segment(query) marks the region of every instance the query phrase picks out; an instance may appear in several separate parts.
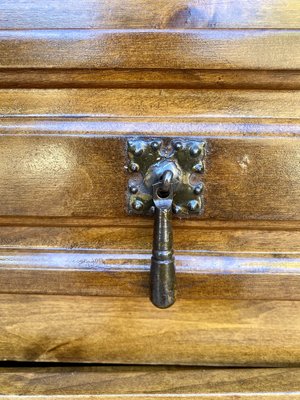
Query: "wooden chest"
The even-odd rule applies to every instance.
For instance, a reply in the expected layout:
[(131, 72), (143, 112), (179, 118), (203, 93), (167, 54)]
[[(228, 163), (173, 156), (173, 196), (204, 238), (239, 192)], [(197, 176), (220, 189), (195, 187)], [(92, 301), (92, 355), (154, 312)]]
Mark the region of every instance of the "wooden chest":
[[(118, 381), (141, 374), (151, 378), (141, 385), (148, 394), (156, 391), (172, 395), (220, 396), (249, 398), (270, 391), (269, 396), (300, 398), (299, 366), (300, 360), (300, 52), (300, 4), (293, 0), (190, 1), (136, 0), (50, 0), (3, 0), (0, 4), (0, 347), (0, 361), (132, 364), (136, 367), (68, 370), (34, 370), (35, 376), (57, 377), (43, 390), (31, 391), (28, 378), (33, 371), (2, 369), (0, 376), (0, 396), (53, 394), (80, 395), (140, 395), (130, 383), (126, 390), (118, 392), (103, 388), (103, 381), (115, 373)], [(153, 201), (154, 184), (168, 178), (159, 168), (169, 162), (177, 168), (172, 172), (173, 242), (176, 270), (176, 301), (170, 308), (158, 309), (149, 300), (149, 277), (156, 205)], [(209, 389), (209, 384), (189, 390), (175, 389), (174, 382), (184, 380), (193, 386), (195, 381), (215, 382), (230, 381), (230, 371), (196, 369), (191, 366), (256, 367), (290, 367), (279, 371), (282, 377), (275, 386), (256, 383), (259, 375), (269, 380), (269, 370), (236, 370), (236, 384)], [(82, 391), (54, 390), (73, 371), (83, 380)], [(137, 367), (142, 364), (190, 365), (185, 367)], [(161, 375), (174, 383), (168, 388), (161, 384)], [(87, 383), (90, 376), (102, 383), (92, 387)], [(163, 232), (163, 257), (167, 257), (164, 246), (169, 237)], [(22, 389), (16, 390), (19, 377)]]

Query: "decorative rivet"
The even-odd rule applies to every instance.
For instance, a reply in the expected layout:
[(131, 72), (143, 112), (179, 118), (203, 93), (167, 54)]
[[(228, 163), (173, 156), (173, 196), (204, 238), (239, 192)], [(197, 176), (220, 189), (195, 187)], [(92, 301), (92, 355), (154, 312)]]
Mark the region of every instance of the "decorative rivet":
[(157, 141), (153, 141), (152, 143), (151, 141), (151, 148), (155, 151), (157, 151), (159, 149), (160, 145), (161, 144)]
[(151, 212), (149, 213), (153, 215), (155, 212), (155, 206), (151, 206), (149, 210)]
[(181, 211), (181, 207), (175, 204), (174, 203), (172, 209), (174, 214), (179, 214)]
[(129, 189), (132, 194), (136, 194), (138, 192), (138, 188), (136, 186), (132, 185), (129, 187)]
[(139, 156), (142, 155), (143, 151), (144, 151), (143, 147), (140, 146), (139, 143), (133, 142), (135, 141), (131, 141), (128, 143), (129, 149), (135, 156)]
[(142, 201), (140, 200), (135, 200), (132, 205), (133, 209), (137, 211), (141, 211), (142, 210), (144, 205)]
[(203, 189), (203, 184), (201, 183), (194, 188), (194, 194), (196, 195), (200, 195)]
[(178, 151), (182, 149), (183, 147), (182, 143), (179, 141), (175, 141), (173, 145), (174, 149)]
[(195, 211), (199, 208), (199, 204), (196, 200), (192, 200), (188, 202), (188, 206), (187, 204), (189, 210), (191, 211)]
[(193, 171), (197, 173), (202, 173), (204, 168), (203, 164), (204, 163), (200, 162), (199, 163), (193, 166)]
[(201, 152), (201, 147), (197, 144), (193, 144), (192, 146), (191, 144), (189, 151), (190, 151), (190, 155), (193, 157), (197, 157)]
[(141, 156), (144, 150), (144, 149), (140, 147), (140, 148), (136, 146), (135, 145), (132, 149), (133, 154), (136, 156)]
[(133, 150), (133, 154), (136, 156), (140, 156), (142, 155), (144, 150), (142, 149), (144, 148), (139, 148), (135, 147)]
[(131, 162), (129, 166), (130, 171), (133, 172), (138, 172), (139, 170), (139, 165), (133, 162)]

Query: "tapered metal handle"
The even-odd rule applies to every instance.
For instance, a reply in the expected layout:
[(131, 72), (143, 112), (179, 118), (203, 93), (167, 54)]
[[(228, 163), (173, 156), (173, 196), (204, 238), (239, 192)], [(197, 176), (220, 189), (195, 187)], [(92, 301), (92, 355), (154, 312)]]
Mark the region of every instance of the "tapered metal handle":
[(175, 263), (173, 251), (172, 217), (173, 188), (171, 183), (168, 192), (164, 191), (163, 181), (153, 185), (153, 199), (155, 206), (155, 216), (153, 238), (153, 249), (151, 262), (150, 279), (150, 298), (153, 304), (160, 308), (166, 308), (171, 306), (175, 301)]

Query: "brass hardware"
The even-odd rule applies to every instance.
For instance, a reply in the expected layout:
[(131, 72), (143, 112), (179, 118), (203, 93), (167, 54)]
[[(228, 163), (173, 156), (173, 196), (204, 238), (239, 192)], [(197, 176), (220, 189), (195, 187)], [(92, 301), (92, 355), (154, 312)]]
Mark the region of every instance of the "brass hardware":
[(200, 140), (161, 138), (157, 139), (139, 138), (129, 139), (127, 148), (128, 160), (128, 172), (130, 173), (127, 196), (129, 214), (154, 215), (153, 249), (151, 262), (150, 279), (150, 298), (153, 304), (160, 308), (167, 308), (175, 302), (175, 265), (173, 251), (172, 226), (172, 214), (180, 218), (200, 215), (203, 210), (203, 193), (204, 187), (200, 177), (204, 170), (205, 142)]

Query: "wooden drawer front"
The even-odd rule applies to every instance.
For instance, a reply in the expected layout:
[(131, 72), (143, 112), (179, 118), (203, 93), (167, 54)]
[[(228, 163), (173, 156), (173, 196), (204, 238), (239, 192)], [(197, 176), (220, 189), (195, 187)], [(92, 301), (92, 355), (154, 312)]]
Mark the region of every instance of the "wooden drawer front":
[[(2, 200), (0, 204), (0, 313), (2, 332), (0, 344), (0, 359), (41, 361), (260, 366), (296, 365), (299, 361), (299, 301), (300, 295), (299, 264), (299, 169), (298, 110), (295, 104), (299, 91), (282, 91), (188, 90), (124, 89), (3, 90), (0, 104), (4, 117), (1, 121), (0, 160)], [(127, 172), (126, 143), (129, 137), (197, 137), (206, 141), (204, 212), (200, 218), (174, 221), (178, 287), (178, 301), (171, 309), (163, 311), (153, 308), (148, 299), (148, 279), (152, 237), (152, 218), (126, 215)], [(224, 103), (213, 103), (216, 98)]]
[[(292, 0), (245, 1), (207, 2), (107, 0), (52, 1), (47, 6), (39, 0), (29, 2), (5, 0), (0, 6), (0, 237), (0, 360), (121, 363), (253, 366), (296, 366), (300, 360), (300, 140), (300, 55), (299, 6)], [(174, 218), (174, 243), (177, 273), (177, 302), (168, 310), (155, 309), (148, 300), (153, 218), (127, 214), (128, 168), (127, 141), (131, 138), (198, 139), (205, 142), (203, 213), (196, 218), (184, 219)], [(204, 392), (205, 398), (240, 396), (240, 388)], [(260, 387), (250, 386), (241, 397), (264, 398)], [(273, 386), (280, 398), (287, 386)], [(299, 397), (292, 383), (288, 398)]]
[[(173, 121), (160, 116), (154, 123), (151, 118), (136, 122), (127, 119), (53, 119), (15, 116), (1, 120), (1, 203), (0, 308), (1, 324), (0, 359), (42, 361), (259, 366), (270, 365), (296, 365), (300, 360), (299, 279), (299, 152), (296, 121), (248, 121), (252, 133), (244, 137), (241, 122), (235, 118), (220, 125), (217, 120)], [(178, 284), (178, 300), (174, 306), (164, 311), (155, 309), (148, 300), (148, 275), (152, 237), (152, 218), (127, 216), (125, 209), (126, 171), (126, 141), (133, 131), (135, 136), (163, 135), (186, 136), (178, 130), (180, 126), (192, 131), (188, 134), (206, 139), (208, 150), (205, 173), (205, 211), (200, 219), (174, 221)], [(212, 133), (206, 131), (207, 127), (212, 127)]]

